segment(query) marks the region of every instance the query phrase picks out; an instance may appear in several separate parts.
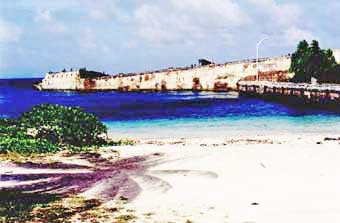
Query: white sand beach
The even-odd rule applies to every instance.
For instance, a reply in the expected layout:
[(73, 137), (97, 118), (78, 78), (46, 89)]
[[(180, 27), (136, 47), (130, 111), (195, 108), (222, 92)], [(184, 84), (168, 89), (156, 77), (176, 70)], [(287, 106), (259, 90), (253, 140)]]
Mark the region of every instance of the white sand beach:
[[(137, 145), (105, 148), (102, 152), (104, 158), (119, 153), (119, 164), (114, 164), (109, 170), (118, 173), (105, 178), (99, 178), (94, 185), (80, 195), (89, 198), (103, 199), (103, 191), (112, 187), (119, 189), (101, 205), (107, 208), (120, 207), (120, 214), (129, 213), (136, 217), (129, 222), (155, 223), (162, 222), (185, 222), (218, 223), (222, 222), (235, 223), (268, 223), (307, 222), (312, 223), (340, 221), (340, 146), (338, 140), (324, 140), (325, 136), (319, 135), (292, 135), (287, 134), (278, 136), (267, 136), (228, 138), (179, 139), (145, 140), (141, 139)], [(22, 168), (18, 169), (7, 166), (6, 172), (10, 171), (12, 175), (25, 172)], [(130, 159), (134, 159), (132, 165), (124, 164)], [(1, 165), (0, 171), (4, 171), (5, 165)], [(107, 172), (107, 164), (101, 169)], [(145, 157), (139, 161), (135, 157)], [(128, 200), (122, 202), (122, 196)], [(74, 222), (79, 222), (76, 217)], [(116, 169), (115, 165), (121, 169)]]
[(257, 223), (318, 222), (340, 222), (340, 145), (336, 142), (324, 142), (317, 144), (317, 139), (306, 138), (300, 137), (302, 139), (283, 142), (277, 141), (272, 143), (244, 143), (240, 142), (226, 145), (211, 146), (189, 145), (140, 145), (129, 148), (123, 147), (119, 148), (122, 158), (137, 155), (159, 154), (157, 165), (151, 166), (143, 176), (136, 175), (131, 178), (142, 188), (139, 195), (127, 204), (127, 208), (136, 210), (137, 222), (202, 222)]

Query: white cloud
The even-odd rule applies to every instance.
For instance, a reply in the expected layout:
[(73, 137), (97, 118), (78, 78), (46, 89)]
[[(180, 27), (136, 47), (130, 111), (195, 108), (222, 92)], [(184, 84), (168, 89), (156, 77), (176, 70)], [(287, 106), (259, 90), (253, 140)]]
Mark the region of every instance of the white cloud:
[(35, 21), (40, 22), (51, 22), (52, 20), (51, 14), (49, 10), (41, 10), (40, 12), (39, 10), (35, 18)]
[(180, 0), (171, 0), (172, 4), (173, 4), (175, 9), (182, 13), (186, 13), (200, 25), (204, 26), (208, 25), (219, 26), (224, 26), (229, 25), (233, 26), (237, 25), (241, 25), (248, 22), (248, 17), (234, 1), (228, 0), (184, 0), (186, 1)]
[(268, 19), (262, 22), (263, 26), (267, 25), (267, 32), (269, 26), (270, 34), (271, 38), (279, 40), (278, 42), (287, 46), (292, 46), (296, 45), (298, 41), (305, 39), (309, 41), (316, 38), (312, 31), (304, 27), (303, 11), (298, 4), (294, 3), (278, 3), (274, 0), (247, 0), (255, 6), (260, 16), (262, 16), (261, 20), (265, 19), (266, 16)]
[(310, 31), (301, 29), (295, 27), (291, 27), (285, 31), (285, 33), (284, 37), (289, 45), (296, 45), (298, 41), (305, 40), (310, 41), (314, 39), (317, 39)]
[(105, 5), (103, 1), (99, 1), (101, 2), (96, 2), (96, 4), (91, 7), (90, 6), (89, 15), (90, 17), (97, 20), (106, 20), (110, 21), (110, 20), (114, 21), (117, 20), (120, 22), (127, 22), (129, 19), (129, 17), (127, 13), (126, 13), (114, 4), (108, 4), (107, 2)]
[(58, 21), (51, 15), (51, 11), (49, 10), (39, 10), (36, 15), (34, 19), (35, 21), (44, 25), (45, 29), (46, 29), (50, 32), (55, 33), (64, 33), (67, 29), (65, 25)]
[(5, 21), (0, 19), (0, 42), (5, 43), (12, 42), (18, 42), (22, 34), (22, 32), (21, 28), (20, 28), (14, 24)]
[(229, 33), (223, 32), (225, 33), (221, 33), (220, 38), (223, 45), (228, 46), (232, 45), (235, 41), (235, 39), (233, 35)]
[[(271, 37), (261, 48), (261, 56), (270, 56), (279, 55), (290, 51), (302, 39), (310, 40), (320, 36), (324, 39), (319, 42), (330, 47), (336, 47), (338, 32), (327, 21), (338, 22), (337, 11), (339, 5), (336, 0), (329, 1), (327, 6), (319, 8), (321, 0), (310, 2), (286, 0), (155, 0), (58, 0), (54, 1), (38, 0), (33, 1), (19, 0), (9, 6), (12, 13), (6, 16), (22, 18), (13, 20), (10, 24), (0, 20), (0, 42), (16, 42), (25, 36), (25, 41), (21, 41), (17, 44), (1, 44), (6, 50), (2, 50), (2, 57), (13, 58), (13, 48), (21, 46), (26, 53), (29, 49), (36, 49), (37, 53), (31, 56), (39, 61), (43, 52), (54, 52), (55, 63), (70, 63), (69, 58), (82, 62), (87, 60), (102, 64), (107, 63), (110, 68), (115, 64), (115, 69), (122, 71), (126, 70), (159, 68), (170, 64), (179, 65), (189, 63), (199, 57), (212, 57), (220, 62), (230, 60), (254, 57), (256, 42), (264, 36)], [(135, 68), (131, 67), (131, 63), (125, 62), (135, 60)], [(117, 57), (117, 61), (112, 61), (112, 55)], [(30, 21), (32, 11), (34, 19)], [(24, 21), (25, 27), (19, 23)], [(27, 30), (28, 35), (23, 35)], [(56, 44), (50, 44), (52, 40)], [(48, 60), (53, 61), (50, 56)]]
[(102, 41), (93, 29), (89, 27), (87, 27), (82, 30), (77, 38), (77, 42), (81, 50), (92, 55), (97, 53), (101, 53), (103, 55), (111, 54), (111, 56), (114, 49), (113, 45), (104, 41)]
[(135, 40), (128, 40), (124, 42), (123, 41), (122, 45), (124, 48), (129, 49), (136, 48), (138, 46), (138, 42)]
[(300, 17), (302, 12), (299, 6), (299, 5), (291, 3), (279, 4), (274, 0), (248, 0), (249, 2), (253, 4), (259, 9), (260, 9), (263, 14), (265, 14), (269, 15), (270, 19), (279, 25), (288, 26), (289, 26), (296, 23)]
[(158, 44), (163, 45), (180, 43), (181, 44), (191, 44), (201, 40), (206, 39), (210, 36), (214, 36), (218, 37), (219, 35), (226, 36), (225, 31), (220, 32), (226, 27), (231, 27), (240, 26), (249, 22), (249, 18), (247, 14), (243, 12), (237, 4), (230, 0), (216, 0), (212, 1), (208, 0), (172, 0), (167, 3), (161, 2), (157, 2), (145, 4), (136, 9), (135, 14), (135, 19), (137, 26), (139, 36), (152, 44)]
[(90, 28), (86, 28), (79, 37), (78, 41), (79, 45), (82, 49), (91, 51), (92, 50), (96, 50), (98, 46), (96, 37), (94, 32)]

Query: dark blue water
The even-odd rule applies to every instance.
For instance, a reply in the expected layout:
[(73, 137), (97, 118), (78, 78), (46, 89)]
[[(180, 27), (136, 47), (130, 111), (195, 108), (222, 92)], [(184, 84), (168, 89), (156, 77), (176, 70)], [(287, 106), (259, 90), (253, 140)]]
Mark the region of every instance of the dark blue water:
[(17, 117), (23, 112), (27, 111), (33, 106), (43, 103), (58, 104), (70, 106), (79, 106), (92, 113), (96, 114), (103, 121), (113, 129), (128, 133), (142, 131), (165, 129), (169, 131), (174, 128), (196, 131), (200, 128), (212, 127), (205, 131), (214, 131), (215, 126), (219, 126), (219, 131), (229, 131), (241, 128), (245, 125), (253, 129), (294, 128), (304, 128), (314, 126), (330, 128), (334, 123), (338, 125), (340, 120), (339, 115), (333, 112), (299, 107), (294, 107), (252, 98), (239, 98), (229, 93), (203, 92), (170, 92), (166, 93), (148, 92), (134, 92), (130, 93), (116, 92), (96, 92), (90, 93), (68, 92), (37, 91), (32, 88), (33, 83), (40, 79), (13, 79), (11, 80), (0, 80), (0, 116), (13, 118)]
[(13, 80), (0, 80), (0, 112), (1, 116), (10, 117), (17, 117), (23, 112), (29, 110), (32, 106), (43, 103), (59, 104), (70, 106), (79, 106), (90, 112), (97, 114), (103, 121), (126, 120), (163, 119), (190, 118), (219, 117), (232, 116), (275, 116), (279, 115), (284, 116), (297, 116), (319, 114), (334, 114), (331, 112), (309, 109), (295, 108), (280, 104), (256, 99), (242, 98), (236, 98), (227, 93), (205, 92), (191, 92), (143, 93), (103, 92), (84, 93), (74, 92), (37, 91), (32, 88), (33, 83), (39, 81), (39, 79), (15, 79)]

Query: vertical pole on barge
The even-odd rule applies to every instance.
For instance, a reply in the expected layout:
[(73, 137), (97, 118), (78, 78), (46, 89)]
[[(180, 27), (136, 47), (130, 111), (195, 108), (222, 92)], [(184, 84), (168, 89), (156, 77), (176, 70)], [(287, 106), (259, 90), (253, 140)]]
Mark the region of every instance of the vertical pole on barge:
[(257, 43), (256, 48), (256, 73), (257, 77), (256, 75), (257, 78), (256, 78), (259, 85), (259, 48), (263, 41), (268, 39), (270, 38), (266, 37), (262, 39)]

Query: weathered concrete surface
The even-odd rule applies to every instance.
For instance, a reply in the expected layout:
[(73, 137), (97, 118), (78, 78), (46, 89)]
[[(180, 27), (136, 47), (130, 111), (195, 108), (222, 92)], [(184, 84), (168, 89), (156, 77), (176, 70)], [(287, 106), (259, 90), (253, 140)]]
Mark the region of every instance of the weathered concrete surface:
[[(230, 62), (223, 64), (213, 64), (205, 66), (200, 66), (192, 68), (176, 68), (150, 72), (140, 73), (114, 75), (106, 77), (102, 77), (91, 79), (80, 78), (79, 71), (67, 72), (62, 72), (51, 74), (47, 74), (43, 80), (37, 87), (42, 90), (118, 90), (127, 91), (150, 90), (196, 90), (219, 91), (225, 91), (237, 88), (236, 84), (240, 79), (255, 77), (256, 73), (256, 60), (247, 60), (245, 61)], [(277, 79), (284, 78), (288, 75), (288, 71), (291, 61), (289, 56), (285, 56), (275, 58), (261, 59), (259, 63), (259, 69), (264, 79), (272, 78)], [(334, 54), (338, 62), (340, 61), (340, 50), (334, 50)]]
[(275, 99), (281, 101), (289, 103), (293, 103), (301, 105), (307, 104), (318, 105), (324, 108), (334, 109), (339, 110), (340, 96), (340, 84), (319, 84), (297, 83), (288, 82), (254, 81), (239, 81), (238, 84), (238, 90), (241, 95), (247, 95), (254, 96), (271, 99), (271, 100)]

